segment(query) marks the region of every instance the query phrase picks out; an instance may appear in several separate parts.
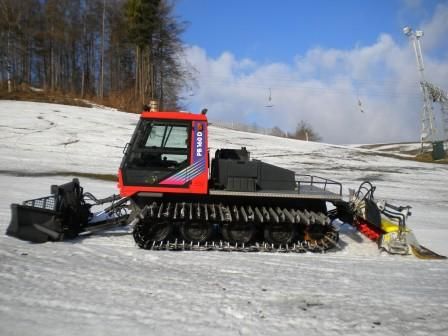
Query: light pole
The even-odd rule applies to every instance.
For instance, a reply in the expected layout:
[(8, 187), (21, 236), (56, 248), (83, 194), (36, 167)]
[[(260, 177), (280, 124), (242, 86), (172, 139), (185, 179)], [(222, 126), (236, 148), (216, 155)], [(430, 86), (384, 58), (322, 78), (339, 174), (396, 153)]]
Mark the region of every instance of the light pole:
[(424, 67), (423, 58), (420, 41), (424, 34), (422, 30), (414, 31), (409, 26), (403, 27), (403, 32), (409, 39), (413, 45), (416, 57), (418, 70), (420, 74), (420, 86), (422, 91), (424, 104), (422, 113), (421, 122), (422, 120), (421, 138), (422, 148), (424, 142), (434, 142), (435, 140), (437, 131), (435, 127), (435, 122), (433, 110), (432, 102), (430, 98), (428, 90), (425, 84), (426, 82), (424, 74)]

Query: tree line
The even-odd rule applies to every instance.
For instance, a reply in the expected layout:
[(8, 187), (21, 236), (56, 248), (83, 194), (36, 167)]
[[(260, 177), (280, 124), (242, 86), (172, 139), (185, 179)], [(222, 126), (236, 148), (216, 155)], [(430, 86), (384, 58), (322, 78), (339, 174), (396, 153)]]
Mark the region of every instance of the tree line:
[(179, 109), (181, 89), (192, 80), (191, 72), (182, 63), (183, 44), (180, 37), (187, 25), (173, 15), (173, 3), (168, 0), (0, 0), (0, 81), (5, 89), (9, 79), (14, 89), (24, 84), (41, 88), (47, 91), (66, 93), (78, 97), (110, 101), (114, 106), (130, 109), (139, 109), (151, 99), (158, 99), (161, 109)]
[(318, 133), (311, 125), (311, 124), (302, 120), (297, 124), (295, 130), (290, 132), (284, 130), (277, 126), (270, 128), (261, 127), (257, 123), (247, 124), (242, 122), (214, 120), (210, 123), (219, 127), (227, 128), (239, 131), (262, 134), (294, 139), (308, 141), (318, 142), (322, 141), (322, 137)]

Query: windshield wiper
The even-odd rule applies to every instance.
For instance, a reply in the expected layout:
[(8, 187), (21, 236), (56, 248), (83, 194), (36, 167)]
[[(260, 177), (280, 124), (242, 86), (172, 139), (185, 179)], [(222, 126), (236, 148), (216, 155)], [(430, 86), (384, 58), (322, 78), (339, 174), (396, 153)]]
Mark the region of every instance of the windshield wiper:
[[(170, 136), (173, 129), (173, 126), (166, 126), (165, 128), (163, 137), (161, 147), (164, 148), (166, 147), (168, 141)], [(169, 131), (168, 129), (169, 127)]]

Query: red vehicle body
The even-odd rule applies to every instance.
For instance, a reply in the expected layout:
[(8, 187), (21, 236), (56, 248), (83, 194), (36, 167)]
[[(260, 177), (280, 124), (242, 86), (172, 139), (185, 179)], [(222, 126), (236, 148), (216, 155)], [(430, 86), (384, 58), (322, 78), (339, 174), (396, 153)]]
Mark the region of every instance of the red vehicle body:
[[(118, 174), (118, 183), (121, 196), (126, 197), (141, 192), (194, 194), (208, 194), (208, 173), (209, 167), (208, 148), (207, 119), (206, 115), (180, 112), (143, 112), (131, 142), (127, 147), (132, 153), (126, 152)], [(124, 168), (128, 171), (133, 169), (131, 161), (126, 158), (140, 149), (142, 154), (149, 153), (162, 154), (160, 165), (155, 164), (156, 160), (147, 164), (142, 163), (140, 167), (145, 169), (141, 172), (142, 178), (138, 181), (130, 181), (126, 179)], [(144, 122), (160, 124), (164, 132), (157, 146), (148, 146), (156, 143), (151, 143), (149, 131), (144, 131)], [(165, 139), (169, 139), (176, 127), (183, 128), (187, 131), (185, 135), (177, 134), (180, 139), (172, 143), (163, 143)], [(182, 155), (183, 161), (180, 165), (175, 155)], [(145, 144), (139, 143), (139, 137), (147, 139)], [(169, 160), (170, 156), (176, 160)], [(154, 142), (158, 142), (156, 138)]]
[[(218, 149), (211, 160), (209, 156), (208, 145), (208, 123), (206, 115), (181, 112), (143, 112), (132, 137), (126, 148), (119, 172), (119, 189), (122, 197), (129, 197), (134, 215), (139, 220), (134, 229), (134, 238), (138, 246), (146, 248), (184, 249), (188, 248), (211, 249), (223, 244), (236, 244), (236, 249), (261, 250), (260, 244), (267, 244), (263, 249), (270, 250), (284, 247), (298, 251), (312, 250), (316, 251), (331, 248), (337, 239), (337, 234), (330, 224), (326, 203), (340, 201), (342, 187), (338, 182), (306, 175), (301, 176), (307, 180), (302, 182), (294, 171), (275, 166), (271, 164), (250, 158), (250, 154), (245, 147), (238, 149)], [(335, 187), (337, 192), (330, 191), (329, 187)], [(180, 248), (177, 242), (183, 242)]]

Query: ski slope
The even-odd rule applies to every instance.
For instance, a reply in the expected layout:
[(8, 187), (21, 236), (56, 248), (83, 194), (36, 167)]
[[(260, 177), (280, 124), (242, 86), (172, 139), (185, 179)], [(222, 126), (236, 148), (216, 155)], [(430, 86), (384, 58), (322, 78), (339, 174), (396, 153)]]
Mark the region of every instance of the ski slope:
[[(324, 254), (292, 254), (146, 251), (137, 248), (128, 232), (123, 229), (61, 243), (30, 244), (4, 235), (0, 235), (0, 335), (301, 335), (448, 335), (448, 261), (420, 261), (411, 256), (391, 256), (380, 253), (376, 247), (346, 225), (341, 225), (341, 249)], [(27, 102), (0, 101), (0, 183), (3, 191), (0, 195), (0, 232), (5, 232), (10, 220), (10, 203), (47, 195), (51, 184), (61, 184), (80, 174), (116, 174), (122, 155), (122, 149), (131, 135), (139, 116), (102, 108), (87, 108)], [(413, 205), (413, 214), (408, 223), (421, 243), (442, 254), (448, 255), (448, 166), (421, 163), (382, 156), (369, 150), (306, 142), (228, 130), (210, 126), (210, 148), (246, 146), (253, 157), (306, 174), (313, 174), (343, 182), (346, 197), (350, 188), (356, 188), (363, 180), (370, 179), (377, 185), (376, 197), (387, 199), (393, 203)], [(80, 177), (83, 187), (101, 198), (116, 192), (116, 183)]]

